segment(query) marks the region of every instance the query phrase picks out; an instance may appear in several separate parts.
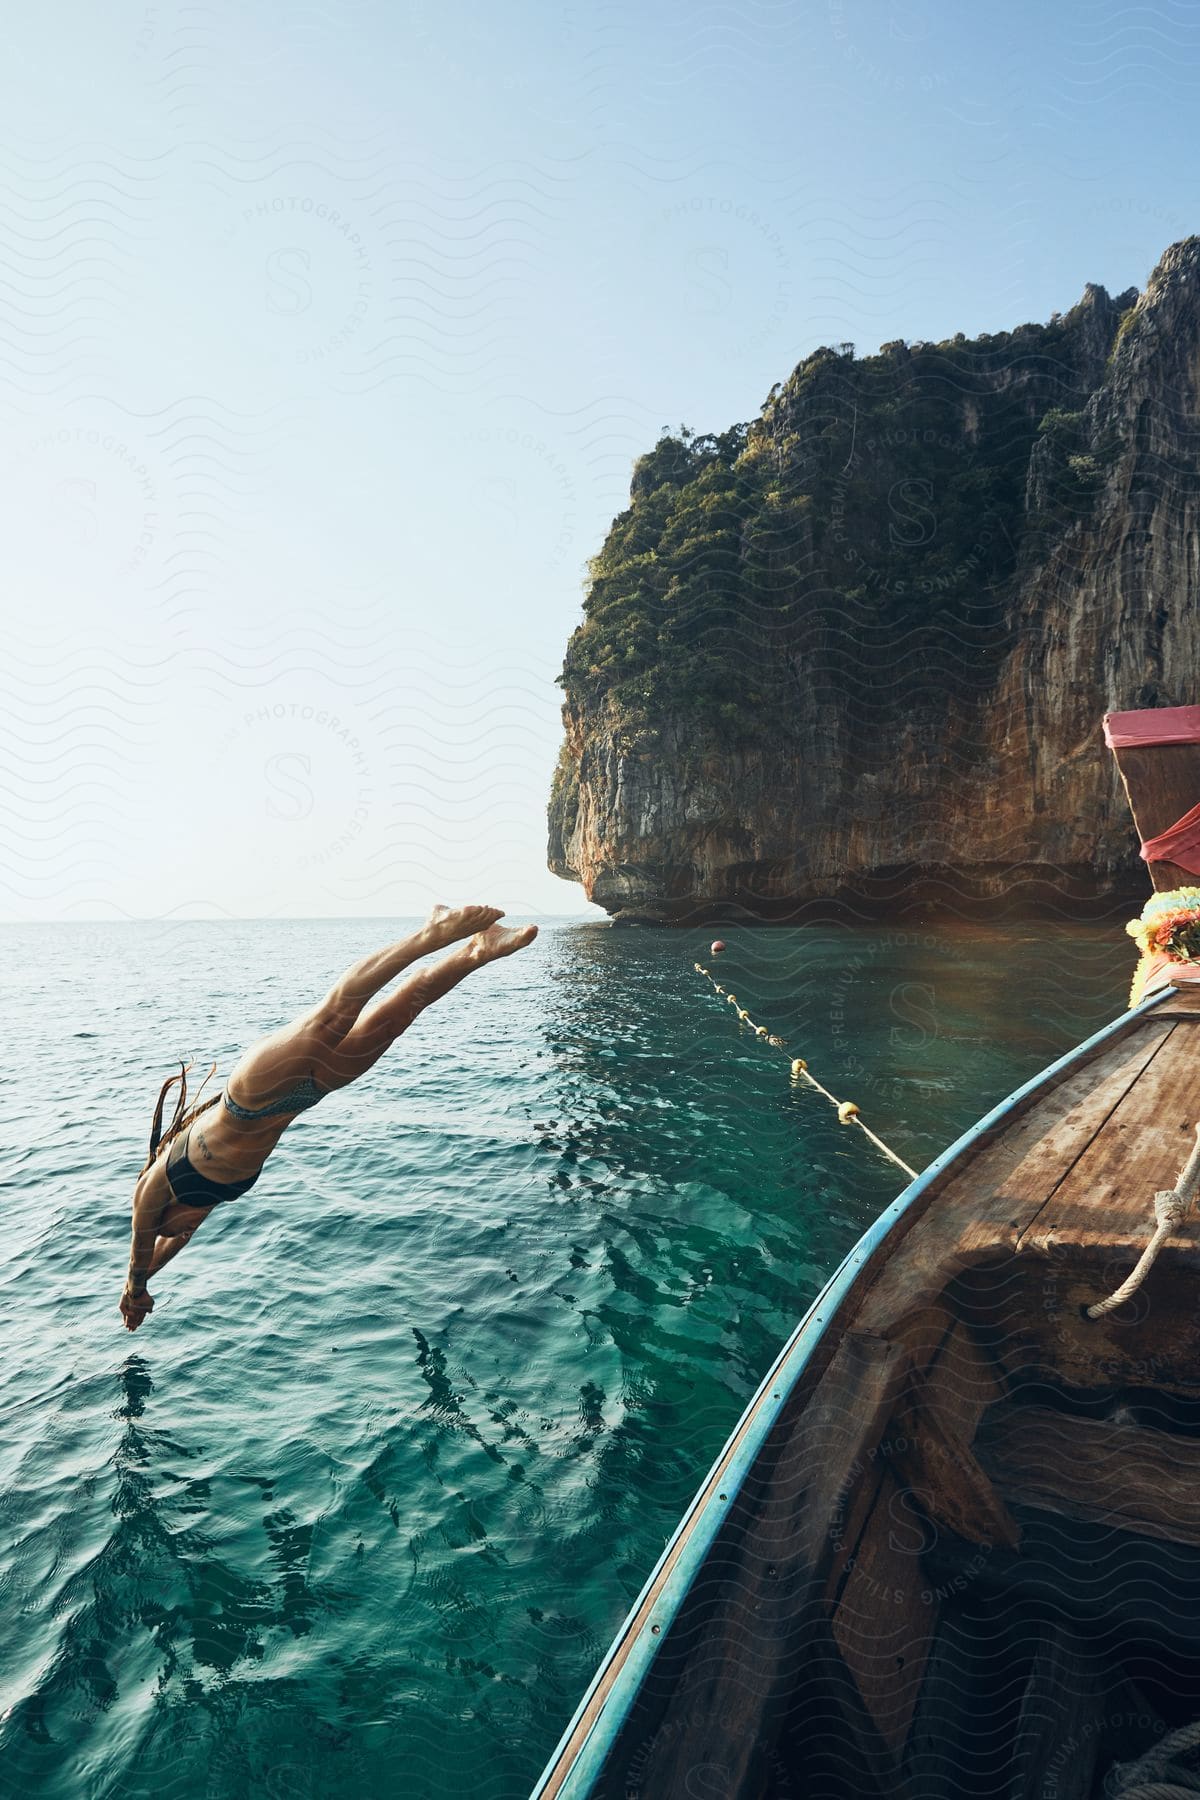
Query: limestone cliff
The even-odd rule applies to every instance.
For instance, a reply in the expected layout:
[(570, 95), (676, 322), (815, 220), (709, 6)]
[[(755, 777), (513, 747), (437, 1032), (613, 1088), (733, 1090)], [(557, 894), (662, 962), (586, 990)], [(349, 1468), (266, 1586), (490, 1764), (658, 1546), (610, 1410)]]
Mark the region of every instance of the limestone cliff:
[(1167, 250), (1144, 290), (1113, 298), (1093, 285), (1067, 315), (975, 340), (890, 345), (862, 359), (847, 345), (814, 353), (771, 393), (756, 421), (715, 437), (666, 436), (635, 467), (630, 501), (593, 564), (583, 622), (569, 644), (563, 673), (565, 741), (550, 801), (549, 865), (621, 919), (682, 920), (711, 916), (798, 917), (832, 901), (861, 908), (1104, 908), (1146, 890), (1127, 809), (1099, 729), (1103, 711), (1199, 699), (1200, 238)]

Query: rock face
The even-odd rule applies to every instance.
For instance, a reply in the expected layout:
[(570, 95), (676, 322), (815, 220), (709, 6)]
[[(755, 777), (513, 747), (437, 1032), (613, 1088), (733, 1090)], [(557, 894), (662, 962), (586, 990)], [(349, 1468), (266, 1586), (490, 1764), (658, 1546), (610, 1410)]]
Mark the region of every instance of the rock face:
[(563, 668), (565, 740), (549, 808), (549, 863), (622, 921), (805, 918), (816, 908), (1101, 911), (1147, 892), (1127, 807), (1100, 731), (1103, 712), (1200, 699), (1200, 238), (1168, 249), (1141, 295), (1092, 287), (1066, 316), (971, 342), (892, 344), (861, 360), (850, 346), (816, 352), (770, 395), (758, 419), (719, 438), (665, 437), (635, 468), (630, 508), (613, 523)]

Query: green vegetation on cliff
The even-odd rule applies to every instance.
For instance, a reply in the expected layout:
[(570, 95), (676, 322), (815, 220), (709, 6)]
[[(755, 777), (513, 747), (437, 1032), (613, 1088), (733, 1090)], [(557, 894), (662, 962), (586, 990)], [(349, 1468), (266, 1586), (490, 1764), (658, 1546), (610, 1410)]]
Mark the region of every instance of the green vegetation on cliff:
[[(569, 704), (588, 716), (602, 709), (618, 734), (633, 742), (668, 717), (721, 744), (749, 743), (787, 732), (799, 700), (843, 684), (872, 687), (898, 705), (928, 702), (921, 671), (951, 648), (970, 679), (984, 679), (1006, 647), (1003, 595), (1020, 562), (1036, 556), (1039, 532), (1089, 508), (1104, 476), (1104, 460), (1086, 451), (1082, 409), (1109, 356), (1124, 303), (1093, 289), (1062, 318), (975, 340), (887, 344), (874, 356), (857, 358), (852, 345), (817, 350), (771, 393), (757, 421), (714, 435), (667, 432), (634, 466), (630, 500), (590, 565), (583, 621), (570, 640), (561, 679)], [(1038, 472), (1036, 513), (1026, 511), (1032, 465)]]

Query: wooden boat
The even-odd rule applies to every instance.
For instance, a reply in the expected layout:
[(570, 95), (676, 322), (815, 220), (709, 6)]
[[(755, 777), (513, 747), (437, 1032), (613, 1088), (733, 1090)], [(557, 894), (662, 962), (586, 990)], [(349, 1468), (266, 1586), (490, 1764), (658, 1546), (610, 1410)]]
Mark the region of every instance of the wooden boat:
[[(1154, 1230), (1154, 1193), (1172, 1189), (1195, 1143), (1200, 1104), (1200, 991), (1176, 964), (1154, 993), (999, 1104), (906, 1188), (853, 1249), (777, 1357), (634, 1604), (535, 1790), (535, 1800), (871, 1800), (1185, 1793), (1161, 1766), (1195, 1740), (1165, 1737), (1200, 1717), (1200, 1226), (1170, 1225), (1157, 1261), (1134, 1297), (1098, 1319), (1087, 1311), (1128, 1277)], [(1200, 798), (1200, 744), (1117, 750), (1142, 838), (1161, 832)], [(1184, 868), (1152, 866), (1158, 888), (1193, 880)]]

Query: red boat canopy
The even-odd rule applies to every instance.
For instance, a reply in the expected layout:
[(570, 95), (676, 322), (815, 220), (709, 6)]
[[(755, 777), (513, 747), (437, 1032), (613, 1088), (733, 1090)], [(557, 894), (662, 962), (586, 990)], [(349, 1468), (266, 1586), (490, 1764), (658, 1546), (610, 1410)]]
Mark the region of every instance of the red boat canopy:
[(1191, 705), (1108, 713), (1104, 720), (1105, 741), (1113, 751), (1124, 784), (1154, 887), (1160, 891), (1180, 886), (1200, 874), (1200, 705)]
[(1200, 706), (1194, 705), (1109, 713), (1104, 718), (1105, 743), (1111, 748), (1138, 747), (1156, 745), (1200, 743)]

